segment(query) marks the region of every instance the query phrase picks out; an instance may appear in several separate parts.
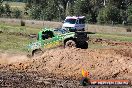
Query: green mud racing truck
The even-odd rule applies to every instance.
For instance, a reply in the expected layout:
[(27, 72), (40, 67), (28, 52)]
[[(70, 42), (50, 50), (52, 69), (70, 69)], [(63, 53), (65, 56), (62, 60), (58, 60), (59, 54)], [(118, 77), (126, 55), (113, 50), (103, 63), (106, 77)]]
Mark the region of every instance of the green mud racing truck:
[(82, 31), (75, 32), (71, 32), (65, 29), (59, 28), (54, 29), (50, 29), (44, 28), (46, 29), (41, 29), (43, 30), (38, 32), (37, 41), (30, 44), (29, 43), (28, 50), (32, 55), (32, 56), (37, 55), (41, 53), (47, 49), (52, 48), (59, 46), (62, 46), (63, 44), (64, 48), (70, 47), (74, 47), (78, 48), (87, 49), (88, 47), (87, 39), (88, 41), (89, 37), (87, 37), (87, 32), (80, 32)]

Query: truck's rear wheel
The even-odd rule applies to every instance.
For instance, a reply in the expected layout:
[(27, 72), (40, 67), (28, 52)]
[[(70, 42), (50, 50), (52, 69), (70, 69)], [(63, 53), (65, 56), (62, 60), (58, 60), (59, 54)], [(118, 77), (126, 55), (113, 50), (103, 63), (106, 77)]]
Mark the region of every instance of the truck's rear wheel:
[(76, 47), (76, 42), (72, 40), (68, 40), (68, 42), (67, 40), (64, 46), (65, 48), (70, 47), (71, 48), (72, 47)]
[(88, 43), (85, 41), (82, 46), (82, 49), (87, 49), (88, 47)]
[(78, 42), (77, 44), (77, 48), (86, 49), (88, 48), (88, 43), (85, 41), (81, 42)]
[(36, 49), (32, 51), (32, 56), (38, 56), (42, 55), (43, 51), (40, 49)]

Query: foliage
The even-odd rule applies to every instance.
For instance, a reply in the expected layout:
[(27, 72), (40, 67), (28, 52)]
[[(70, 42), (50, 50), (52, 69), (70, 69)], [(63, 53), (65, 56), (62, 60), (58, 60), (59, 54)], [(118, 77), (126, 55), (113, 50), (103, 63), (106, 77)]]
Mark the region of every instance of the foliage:
[(132, 15), (128, 16), (128, 22), (131, 23), (132, 23)]
[(5, 11), (3, 6), (1, 4), (0, 7), (0, 17), (4, 12)]
[(128, 6), (127, 12), (128, 14), (128, 18), (127, 19), (129, 23), (132, 23), (132, 6), (130, 6), (132, 5)]
[(20, 18), (21, 16), (21, 11), (17, 8), (13, 10), (14, 16), (16, 18)]
[(106, 23), (107, 19), (105, 8), (104, 8), (100, 10), (98, 15), (97, 19), (99, 23)]
[(128, 6), (128, 10), (127, 8), (128, 15), (132, 15), (132, 6)]
[(9, 4), (10, 3), (5, 3), (5, 5), (1, 4), (0, 7), (0, 16), (3, 17), (14, 17), (12, 18), (16, 17), (14, 18), (20, 18), (22, 13), (21, 12), (18, 8), (12, 9)]
[[(46, 20), (50, 20), (48, 21), (55, 20), (60, 20), (58, 21), (64, 20), (65, 17), (69, 15), (74, 15), (79, 16), (77, 15), (82, 15), (86, 16), (86, 20), (90, 23), (97, 23), (95, 22), (104, 23), (110, 23), (115, 22), (119, 24), (121, 24), (125, 22), (127, 23), (128, 22), (126, 21), (131, 19), (132, 11), (132, 1), (130, 0), (3, 0), (6, 1), (11, 1), (24, 2), (26, 3), (25, 8), (25, 12), (27, 12), (29, 17), (33, 19)], [(8, 4), (3, 7), (0, 3), (0, 15), (3, 15), (1, 14), (6, 13), (6, 15), (10, 16), (11, 13), (10, 12), (11, 10), (9, 5)], [(0, 0), (0, 1), (4, 1), (2, 0)]]
[(104, 8), (100, 10), (98, 17), (99, 18), (97, 18), (99, 23), (106, 23), (115, 22), (119, 22), (120, 20), (120, 10), (116, 9), (118, 8), (114, 6), (107, 6), (109, 7), (104, 7)]
[(6, 2), (5, 6), (4, 10), (5, 8), (5, 14), (10, 17), (11, 15), (11, 9), (9, 4), (7, 3)]
[(32, 19), (40, 19), (40, 15), (41, 11), (40, 6), (33, 5), (30, 11), (30, 15)]

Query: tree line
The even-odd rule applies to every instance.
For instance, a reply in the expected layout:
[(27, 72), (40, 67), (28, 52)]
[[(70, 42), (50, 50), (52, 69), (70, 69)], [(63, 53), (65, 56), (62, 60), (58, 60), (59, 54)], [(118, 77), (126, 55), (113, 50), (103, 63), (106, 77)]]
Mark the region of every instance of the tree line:
[(71, 16), (76, 15), (74, 16), (79, 16), (81, 15), (86, 16), (86, 21), (90, 23), (105, 23), (109, 24), (113, 23), (122, 24), (132, 23), (132, 0), (7, 0), (10, 1), (25, 2), (26, 4), (25, 10), (30, 18), (34, 19), (43, 20), (48, 20), (50, 21), (55, 20), (59, 21), (64, 20), (65, 17), (67, 16)]

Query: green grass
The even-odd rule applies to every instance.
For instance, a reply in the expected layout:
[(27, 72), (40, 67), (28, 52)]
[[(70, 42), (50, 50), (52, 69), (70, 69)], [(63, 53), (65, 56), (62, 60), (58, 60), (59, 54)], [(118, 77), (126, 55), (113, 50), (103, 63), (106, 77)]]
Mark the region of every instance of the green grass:
[[(35, 34), (33, 33), (37, 34), (41, 29), (38, 29), (29, 27), (13, 26), (4, 24), (0, 24), (0, 31), (4, 32), (2, 33), (0, 33), (0, 50), (3, 51), (12, 51), (27, 52), (27, 47), (30, 42), (36, 41), (36, 39), (29, 39), (29, 37), (28, 36), (20, 35), (16, 35), (17, 33), (28, 34), (26, 35), (31, 34)], [(90, 38), (98, 38), (107, 39), (115, 41), (119, 41), (132, 42), (132, 38), (131, 36), (129, 37), (125, 35), (111, 34), (105, 34), (98, 33), (94, 34), (89, 34)], [(104, 48), (108, 48), (107, 46), (99, 44), (95, 44), (89, 43), (89, 48), (92, 49)], [(14, 33), (15, 34), (10, 34), (10, 33)]]
[(24, 50), (26, 53), (27, 49), (27, 45), (31, 42), (30, 39), (27, 38), (22, 36), (10, 35), (1, 33), (0, 36), (0, 40), (1, 38), (0, 43), (0, 49), (6, 51), (11, 51), (9, 50), (13, 51), (11, 50), (23, 52)]
[(111, 34), (106, 34), (102, 33), (104, 34), (98, 33), (96, 34), (90, 34), (89, 36), (93, 38), (100, 38), (107, 39), (115, 41), (121, 41), (128, 42), (132, 42), (132, 37), (130, 35), (129, 37), (125, 35)]
[(7, 2), (9, 4), (12, 9), (17, 8), (22, 11), (24, 11), (25, 5), (25, 3), (19, 2), (10, 2), (4, 1), (3, 4), (4, 6)]
[[(36, 29), (23, 27), (17, 26), (10, 26), (1, 24), (0, 27), (0, 31), (2, 31), (2, 33), (0, 33), (0, 50), (5, 51), (16, 51), (23, 52), (27, 52), (27, 47), (30, 42), (37, 41), (34, 39), (29, 39), (29, 38), (28, 36), (20, 35), (16, 35), (17, 33), (28, 34), (26, 35), (31, 34), (35, 34), (33, 33), (37, 34), (37, 32), (41, 29)], [(12, 33), (14, 34), (9, 34)]]
[[(97, 34), (89, 34), (89, 37), (92, 38), (99, 38), (109, 40), (123, 42), (132, 42), (132, 36), (128, 36), (123, 34), (124, 35), (116, 34), (107, 34), (101, 33), (103, 34), (99, 33), (95, 33)], [(94, 43), (89, 42), (89, 49), (96, 49), (109, 48), (119, 48), (122, 46), (109, 46), (106, 44), (107, 45), (99, 43), (92, 44)]]
[(19, 33), (17, 32), (28, 34), (34, 34), (39, 33), (37, 32), (41, 30), (42, 29), (38, 29), (29, 27), (15, 26), (12, 26), (4, 24), (0, 24), (0, 31), (5, 32), (5, 33), (8, 32), (14, 32)]

